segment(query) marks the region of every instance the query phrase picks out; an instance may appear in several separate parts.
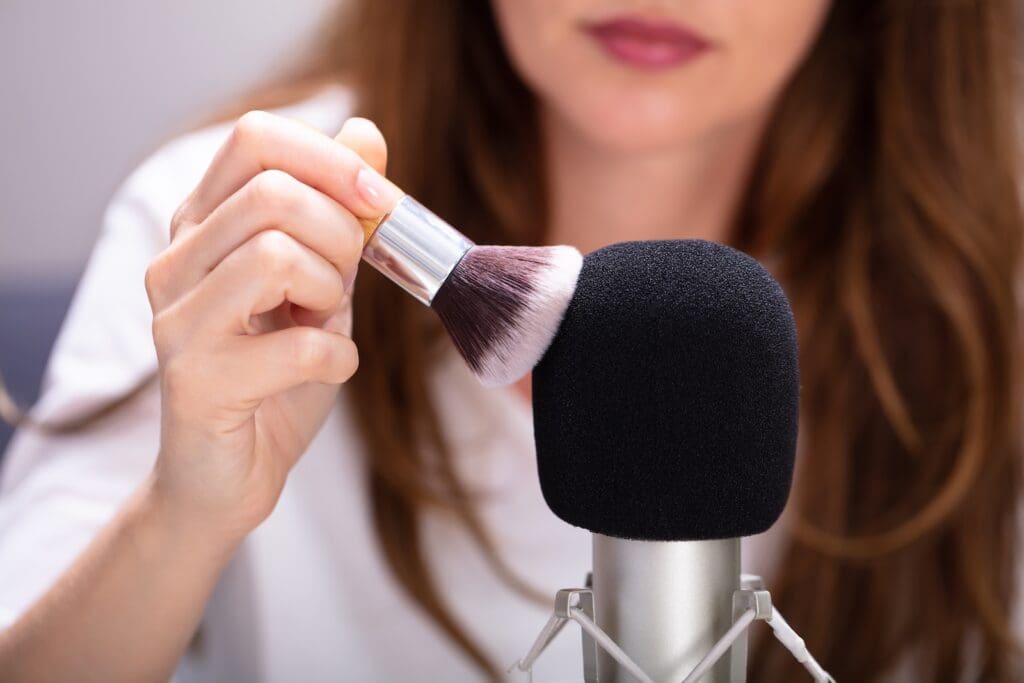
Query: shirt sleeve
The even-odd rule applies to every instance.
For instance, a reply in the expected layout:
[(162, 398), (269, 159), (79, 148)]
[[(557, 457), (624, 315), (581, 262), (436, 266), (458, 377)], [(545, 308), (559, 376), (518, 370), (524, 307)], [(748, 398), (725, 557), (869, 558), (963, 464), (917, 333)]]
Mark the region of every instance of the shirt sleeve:
[[(203, 157), (211, 156), (217, 147), (210, 134), (179, 139), (140, 166), (116, 193), (104, 215), (100, 235), (57, 339), (44, 376), (42, 395), (31, 414), (42, 423), (77, 416), (122, 395), (156, 370), (156, 359), (151, 337), (151, 313), (144, 285), (144, 272), (155, 255), (167, 245), (170, 217), (205, 167)], [(68, 435), (53, 436), (27, 429), (17, 431), (5, 456), (0, 481), (0, 628), (10, 624), (58, 578), (151, 470), (159, 447), (159, 391), (154, 381), (144, 393), (108, 418)]]
[[(31, 411), (38, 421), (55, 421), (80, 415), (124, 394), (157, 370), (151, 334), (152, 317), (143, 279), (150, 261), (168, 245), (170, 220), (178, 206), (198, 182), (233, 126), (231, 121), (178, 137), (140, 166), (116, 193), (105, 214), (99, 238), (73, 300), (45, 372), (41, 399)], [(72, 434), (50, 436), (24, 429), (16, 433), (6, 453), (0, 475), (0, 629), (14, 621), (60, 576), (151, 471), (158, 452), (160, 412), (158, 386), (153, 382), (143, 394), (102, 421)], [(349, 90), (333, 85), (306, 101), (276, 111), (279, 115), (300, 119), (333, 136), (353, 107)]]

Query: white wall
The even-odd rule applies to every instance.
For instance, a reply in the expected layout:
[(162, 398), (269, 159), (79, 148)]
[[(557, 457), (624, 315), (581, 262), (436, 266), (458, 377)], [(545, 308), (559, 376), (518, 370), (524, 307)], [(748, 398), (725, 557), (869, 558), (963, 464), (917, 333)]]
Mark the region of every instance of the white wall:
[(309, 37), (337, 0), (0, 0), (0, 287), (6, 282), (75, 278), (80, 272), (97, 232), (103, 208), (122, 178), (159, 143), (295, 61), (309, 42)]

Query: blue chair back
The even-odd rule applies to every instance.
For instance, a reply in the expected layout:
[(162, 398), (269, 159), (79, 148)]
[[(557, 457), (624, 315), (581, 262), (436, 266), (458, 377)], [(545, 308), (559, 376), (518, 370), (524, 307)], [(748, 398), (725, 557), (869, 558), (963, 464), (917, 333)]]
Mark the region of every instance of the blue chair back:
[[(47, 283), (34, 286), (27, 284), (0, 285), (0, 368), (9, 391), (22, 407), (28, 406), (38, 399), (42, 375), (54, 342), (68, 308), (75, 283)], [(0, 420), (0, 458), (5, 450), (13, 431), (9, 425)]]

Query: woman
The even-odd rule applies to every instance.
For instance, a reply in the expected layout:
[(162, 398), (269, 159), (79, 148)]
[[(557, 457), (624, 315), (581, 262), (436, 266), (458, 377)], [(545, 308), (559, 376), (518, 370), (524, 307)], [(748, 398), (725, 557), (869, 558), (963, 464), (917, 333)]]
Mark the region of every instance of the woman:
[[(1014, 290), (1021, 244), (1013, 2), (986, 0), (971, 3), (665, 2), (506, 0), (434, 3), (363, 0), (324, 49), (319, 75), (341, 82), (274, 114), (256, 114), (179, 139), (142, 166), (119, 193), (55, 353), (37, 419), (54, 422), (92, 410), (104, 413), (67, 436), (21, 433), (8, 456), (0, 505), (0, 604), (10, 625), (0, 639), (0, 667), (13, 679), (157, 680), (177, 672), (183, 680), (373, 680), (498, 678), (542, 624), (554, 589), (580, 583), (590, 561), (587, 534), (558, 522), (543, 507), (532, 466), (527, 383), (490, 393), (474, 385), (428, 311), (371, 271), (358, 274), (358, 218), (394, 201), (369, 167), (387, 171), (394, 181), (481, 243), (571, 243), (584, 251), (627, 238), (703, 238), (732, 243), (769, 262), (793, 300), (802, 339), (803, 422), (796, 492), (783, 523), (748, 550), (786, 615), (837, 680), (1011, 680), (1020, 672), (1014, 635), (1020, 478), (1017, 307)], [(781, 648), (766, 640), (752, 658), (751, 681), (789, 681), (804, 676)], [(538, 681), (579, 678), (578, 640), (564, 635), (538, 664)], [(347, 122), (335, 143), (290, 116), (333, 134), (352, 113), (371, 118)], [(160, 391), (144, 380), (158, 367)]]

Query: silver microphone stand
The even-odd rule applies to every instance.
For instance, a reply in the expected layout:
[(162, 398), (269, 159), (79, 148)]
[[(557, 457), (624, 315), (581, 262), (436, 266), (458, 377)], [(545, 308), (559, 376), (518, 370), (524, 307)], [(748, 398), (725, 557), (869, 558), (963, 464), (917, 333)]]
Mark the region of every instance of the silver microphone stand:
[[(740, 589), (733, 593), (732, 607), (733, 623), (680, 683), (696, 683), (713, 669), (716, 663), (736, 644), (732, 661), (741, 665), (732, 667), (730, 673), (731, 683), (743, 683), (745, 679), (745, 643), (741, 638), (752, 623), (762, 621), (768, 624), (776, 637), (808, 671), (816, 683), (836, 683), (833, 679), (810, 654), (803, 640), (772, 605), (770, 593), (764, 589), (764, 583), (760, 576), (742, 575)], [(584, 681), (588, 683), (609, 683), (599, 679), (598, 666), (599, 648), (618, 663), (621, 668), (642, 683), (670, 683), (654, 681), (596, 622), (593, 590), (589, 574), (586, 588), (561, 589), (556, 593), (553, 613), (526, 654), (511, 665), (507, 671), (519, 670), (526, 673), (528, 683), (532, 683), (532, 667), (553, 639), (570, 620), (581, 626)]]

